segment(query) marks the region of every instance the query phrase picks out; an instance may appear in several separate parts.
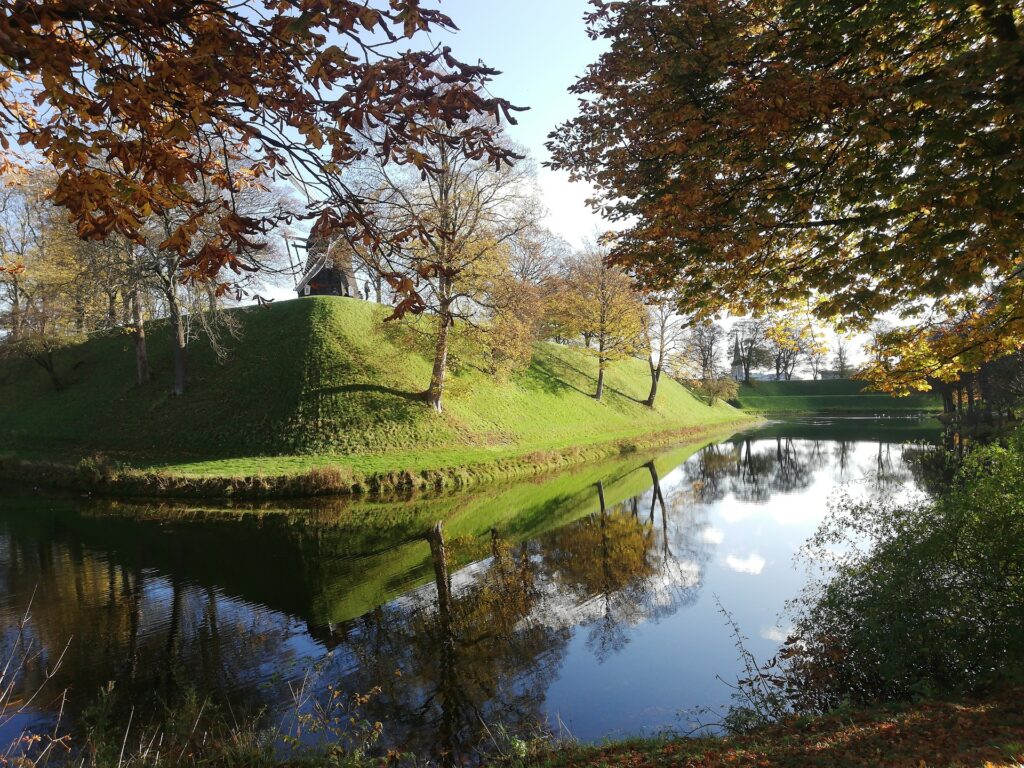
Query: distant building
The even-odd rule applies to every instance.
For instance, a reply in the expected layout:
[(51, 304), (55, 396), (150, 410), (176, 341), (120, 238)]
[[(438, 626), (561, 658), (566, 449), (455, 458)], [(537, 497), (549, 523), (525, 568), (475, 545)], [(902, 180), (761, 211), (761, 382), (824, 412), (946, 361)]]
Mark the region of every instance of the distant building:
[(738, 338), (734, 338), (734, 350), (731, 367), (732, 376), (737, 382), (741, 382), (745, 380), (743, 361)]

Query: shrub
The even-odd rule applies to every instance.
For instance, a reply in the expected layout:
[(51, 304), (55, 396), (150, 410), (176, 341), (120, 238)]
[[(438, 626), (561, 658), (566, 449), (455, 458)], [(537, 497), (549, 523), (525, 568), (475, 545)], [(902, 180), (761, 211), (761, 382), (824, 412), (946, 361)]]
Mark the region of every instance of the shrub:
[(993, 445), (977, 449), (966, 458), (947, 494), (904, 504), (844, 501), (812, 542), (812, 550), (835, 552), (837, 544), (853, 551), (837, 564), (831, 578), (811, 591), (798, 604), (795, 638), (782, 653), (785, 673), (781, 678), (798, 709), (826, 710), (848, 700), (856, 703), (911, 698), (918, 694), (979, 692), (1024, 670), (1024, 435), (1018, 433), (1007, 446)]

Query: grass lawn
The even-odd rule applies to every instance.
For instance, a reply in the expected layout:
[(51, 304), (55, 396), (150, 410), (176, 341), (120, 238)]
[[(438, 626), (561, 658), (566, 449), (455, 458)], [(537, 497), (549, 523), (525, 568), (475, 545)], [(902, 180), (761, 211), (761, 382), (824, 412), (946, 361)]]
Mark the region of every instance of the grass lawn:
[(831, 380), (799, 381), (755, 381), (749, 384), (742, 384), (739, 389), (738, 400), (743, 409), (771, 413), (843, 413), (869, 415), (901, 414), (940, 411), (942, 407), (940, 398), (932, 393), (922, 393), (900, 398), (896, 398), (884, 393), (864, 391), (866, 382), (845, 379)]
[(443, 416), (433, 413), (415, 396), (429, 382), (431, 357), (427, 339), (399, 324), (383, 324), (386, 308), (352, 299), (316, 297), (236, 310), (242, 331), (224, 362), (218, 361), (201, 339), (190, 346), (190, 388), (184, 398), (171, 398), (169, 339), (165, 324), (153, 323), (148, 335), (154, 380), (144, 388), (135, 387), (132, 342), (126, 334), (96, 338), (63, 352), (58, 365), (70, 384), (64, 391), (54, 392), (42, 370), (25, 360), (0, 366), (0, 441), (11, 454), (28, 459), (55, 459), (71, 462), (97, 451), (139, 469), (199, 477), (233, 477), (298, 474), (320, 466), (340, 466), (361, 473), (427, 470), (470, 465), (736, 422), (747, 417), (725, 404), (709, 407), (673, 381), (663, 382), (655, 410), (641, 404), (650, 386), (646, 363), (635, 359), (616, 363), (609, 373), (604, 402), (592, 399), (597, 362), (582, 349), (538, 343), (530, 369), (509, 378), (495, 378), (475, 365), (473, 356), (456, 346)]
[(816, 719), (797, 719), (749, 734), (723, 739), (660, 739), (636, 740), (596, 747), (569, 747), (550, 754), (537, 763), (545, 768), (664, 768), (679, 766), (710, 768), (754, 768), (764, 766), (787, 768), (859, 766), (897, 766), (911, 768), (1015, 768), (1024, 764), (1024, 689), (1012, 689), (984, 700), (964, 703), (932, 702), (839, 713)]

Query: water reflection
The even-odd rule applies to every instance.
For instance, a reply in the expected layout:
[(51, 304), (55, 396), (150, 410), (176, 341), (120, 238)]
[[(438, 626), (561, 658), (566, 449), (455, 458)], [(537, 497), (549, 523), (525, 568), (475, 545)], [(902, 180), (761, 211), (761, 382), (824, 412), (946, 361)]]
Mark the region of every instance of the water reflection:
[(382, 721), (387, 744), (448, 761), (473, 755), (490, 725), (501, 722), (513, 733), (562, 720), (582, 739), (671, 725), (679, 708), (723, 703), (728, 697), (715, 675), (730, 679), (734, 659), (710, 594), (720, 594), (744, 626), (758, 627), (770, 643), (775, 612), (801, 587), (788, 559), (823, 512), (826, 495), (843, 483), (856, 482), (869, 494), (914, 486), (901, 442), (927, 433), (917, 425), (857, 424), (859, 440), (828, 422), (777, 425), (708, 446), (581, 469), (547, 481), (493, 489), (470, 496), (389, 504), (339, 502), (285, 509), (204, 510), (17, 497), (5, 497), (0, 515), (0, 618), (8, 632), (33, 599), (31, 630), (43, 650), (23, 684), (30, 690), (71, 638), (68, 654), (35, 714), (45, 720), (66, 688), (72, 718), (111, 685), (121, 710), (155, 715), (194, 690), (236, 713), (264, 710), (284, 723), (292, 716), (290, 687), (316, 664), (321, 684), (352, 692), (380, 691), (367, 704), (367, 717)]

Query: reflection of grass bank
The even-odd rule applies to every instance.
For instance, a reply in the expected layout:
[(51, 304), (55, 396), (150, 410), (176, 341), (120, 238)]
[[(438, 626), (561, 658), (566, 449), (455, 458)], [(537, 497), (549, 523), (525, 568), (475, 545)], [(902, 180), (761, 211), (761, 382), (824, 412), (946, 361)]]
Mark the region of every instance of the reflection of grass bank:
[(799, 381), (758, 381), (741, 385), (737, 398), (741, 407), (745, 410), (774, 414), (828, 414), (893, 415), (942, 411), (941, 399), (933, 393), (921, 393), (902, 398), (896, 398), (884, 393), (863, 391), (867, 383), (846, 379)]
[(609, 506), (647, 491), (653, 485), (648, 460), (662, 477), (696, 452), (704, 444), (694, 444), (658, 454), (633, 454), (617, 460), (574, 467), (552, 477), (485, 486), (457, 496), (418, 497), (399, 503), (356, 498), (312, 500), (302, 505), (265, 504), (219, 508), (164, 504), (141, 504), (112, 500), (86, 504), (58, 498), (41, 510), (37, 498), (7, 499), (2, 512), (6, 526), (41, 540), (52, 538), (105, 552), (112, 562), (132, 568), (140, 551), (146, 553), (145, 566), (300, 617), (318, 627), (358, 617), (434, 579), (429, 544), (424, 536), (437, 521), (444, 521), (453, 569), (488, 556), (492, 529), (509, 542), (522, 542), (599, 510), (596, 483), (601, 482)]
[(1016, 688), (982, 700), (959, 702), (928, 701), (910, 705), (841, 711), (823, 717), (794, 719), (748, 734), (726, 738), (674, 739), (642, 739), (594, 747), (567, 747), (544, 756), (534, 763), (543, 768), (659, 768), (673, 766), (752, 768), (763, 766), (927, 766), (1013, 768), (1024, 763), (1024, 688)]
[[(130, 338), (120, 336), (100, 337), (62, 351), (58, 362), (71, 381), (65, 391), (53, 392), (39, 366), (17, 361), (0, 364), (0, 439), (9, 458), (0, 463), (0, 475), (84, 490), (139, 495), (175, 495), (195, 498), (281, 496), (465, 486), (501, 479), (513, 479), (637, 449), (694, 439), (699, 432), (750, 419), (722, 402), (710, 408), (673, 380), (663, 381), (656, 409), (643, 406), (649, 387), (648, 365), (637, 359), (624, 360), (610, 368), (603, 402), (593, 400), (596, 360), (577, 347), (538, 342), (529, 369), (509, 376), (491, 375), (481, 351), (460, 340), (455, 351), (444, 415), (434, 413), (416, 395), (430, 379), (431, 356), (404, 325), (384, 325), (385, 307), (327, 296), (233, 312), (244, 331), (222, 363), (198, 340), (190, 351), (190, 389), (183, 398), (168, 397), (166, 361), (154, 353), (154, 381), (135, 388)], [(168, 329), (155, 322), (150, 341), (153, 350), (166, 348)]]

